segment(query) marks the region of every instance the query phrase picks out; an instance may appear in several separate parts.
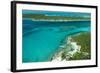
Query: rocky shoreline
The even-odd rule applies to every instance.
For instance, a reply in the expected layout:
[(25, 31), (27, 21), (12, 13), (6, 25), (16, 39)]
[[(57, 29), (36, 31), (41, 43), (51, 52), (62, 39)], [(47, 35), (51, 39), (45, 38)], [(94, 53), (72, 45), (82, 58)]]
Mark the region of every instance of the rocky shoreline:
[(76, 44), (78, 43), (71, 40), (73, 39), (70, 37), (67, 38), (69, 39), (66, 39), (65, 45), (60, 45), (60, 48), (61, 50), (55, 54), (52, 60), (53, 61), (64, 61), (69, 60), (69, 58), (73, 56), (76, 52), (80, 52), (80, 50), (81, 46)]
[[(89, 52), (84, 50), (83, 47), (84, 49), (83, 45), (80, 45), (78, 41), (75, 41), (73, 36), (68, 36), (70, 37), (66, 38), (65, 42), (62, 46), (61, 44), (59, 48), (61, 50), (54, 54), (54, 55), (51, 61), (55, 62), (62, 61), (76, 60), (79, 60), (90, 59), (90, 53)], [(75, 35), (79, 37), (80, 35), (87, 35), (90, 33), (79, 33)], [(89, 46), (91, 45), (85, 46), (87, 49), (87, 50), (91, 51), (90, 50), (88, 47)], [(83, 37), (86, 39), (86, 37), (82, 36)], [(81, 38), (77, 38), (79, 39)], [(83, 42), (82, 40), (81, 42)], [(88, 38), (88, 37), (87, 36), (87, 38)], [(85, 40), (84, 39), (84, 41), (85, 41)]]

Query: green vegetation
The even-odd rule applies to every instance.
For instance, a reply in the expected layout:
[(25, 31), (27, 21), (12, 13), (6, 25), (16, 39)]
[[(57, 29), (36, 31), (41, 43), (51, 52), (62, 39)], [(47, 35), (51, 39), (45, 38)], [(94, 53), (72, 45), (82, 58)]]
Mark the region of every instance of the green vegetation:
[(85, 33), (81, 33), (77, 35), (72, 37), (73, 41), (77, 42), (77, 44), (81, 46), (80, 52), (75, 53), (73, 56), (73, 57), (70, 58), (70, 60), (80, 60), (84, 59), (82, 60), (86, 59), (90, 59), (91, 57), (91, 39), (90, 32), (83, 32)]
[(90, 18), (88, 17), (73, 17), (61, 16), (48, 16), (41, 14), (23, 14), (23, 18), (31, 18), (37, 20), (41, 20), (39, 19), (46, 20), (90, 20)]
[[(67, 44), (68, 40), (67, 41), (63, 48), (61, 48), (61, 50), (55, 54), (53, 58), (51, 60), (59, 58), (62, 59), (58, 61), (60, 61), (67, 60), (65, 61), (72, 60), (84, 60), (91, 59), (91, 37), (90, 32), (82, 32), (80, 33), (79, 33), (76, 35), (71, 36), (69, 39), (70, 42), (68, 43)], [(75, 43), (76, 41), (76, 45), (79, 47), (80, 45), (80, 47), (78, 50), (76, 47), (77, 51), (73, 53), (71, 52), (75, 51), (75, 45), (72, 45), (72, 41), (73, 42)]]

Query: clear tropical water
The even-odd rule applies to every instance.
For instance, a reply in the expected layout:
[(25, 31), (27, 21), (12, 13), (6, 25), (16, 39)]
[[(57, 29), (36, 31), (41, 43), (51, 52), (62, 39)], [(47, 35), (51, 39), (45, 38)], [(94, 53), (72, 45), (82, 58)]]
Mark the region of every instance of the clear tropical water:
[(32, 62), (42, 62), (49, 61), (54, 54), (59, 48), (59, 47), (62, 43), (63, 40), (67, 37), (69, 36), (67, 35), (75, 34), (80, 32), (87, 31), (87, 32), (90, 31), (90, 21), (78, 21), (62, 22), (57, 22), (41, 21), (35, 21), (24, 19), (23, 20), (23, 43), (22, 41), (23, 46), (21, 47), (23, 47), (22, 56), (23, 59), (21, 60), (25, 63)]

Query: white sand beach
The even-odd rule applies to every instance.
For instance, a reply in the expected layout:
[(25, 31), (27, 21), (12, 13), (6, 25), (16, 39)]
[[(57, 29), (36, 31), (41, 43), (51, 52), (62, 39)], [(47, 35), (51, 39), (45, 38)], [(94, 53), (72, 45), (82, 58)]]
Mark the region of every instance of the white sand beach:
[[(78, 43), (70, 40), (73, 38), (69, 37), (68, 40), (65, 41), (67, 41), (66, 44), (71, 45), (67, 47), (63, 45), (60, 46), (60, 48), (64, 48), (65, 50), (61, 50), (61, 51), (55, 54), (52, 61), (54, 62), (61, 61), (65, 61), (71, 57), (73, 56), (73, 54), (77, 53), (75, 52), (80, 52), (80, 50), (81, 46), (77, 44)], [(68, 49), (70, 50), (66, 52), (66, 58), (62, 60), (62, 55), (64, 51), (67, 50)]]

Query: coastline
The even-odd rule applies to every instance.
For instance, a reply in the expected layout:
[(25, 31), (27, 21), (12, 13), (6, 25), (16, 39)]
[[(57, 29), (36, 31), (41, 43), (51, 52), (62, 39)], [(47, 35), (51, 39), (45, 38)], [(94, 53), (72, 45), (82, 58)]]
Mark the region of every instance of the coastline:
[[(59, 48), (60, 50), (54, 54), (54, 55), (51, 61), (57, 62), (58, 61), (64, 61), (75, 60), (79, 60), (90, 59), (90, 52), (81, 50), (83, 49), (83, 45), (80, 45), (79, 42), (78, 43), (75, 39), (75, 35), (77, 37), (78, 36), (89, 33), (90, 32), (84, 32), (86, 33), (82, 32), (81, 33), (77, 33), (77, 34), (71, 36), (71, 35), (65, 39), (65, 44), (59, 46)], [(82, 58), (80, 57), (83, 56)], [(90, 45), (89, 44), (89, 46), (90, 46)], [(87, 47), (87, 49), (88, 49), (88, 48)], [(90, 50), (90, 49), (89, 48), (89, 50)]]
[[(66, 41), (66, 45), (61, 45), (60, 48), (61, 48), (60, 51), (55, 54), (52, 61), (64, 61), (69, 60), (69, 58), (73, 56), (74, 53), (79, 52), (80, 52), (80, 48), (82, 47), (76, 44), (78, 43), (73, 41), (72, 43), (71, 38), (72, 40), (71, 36), (67, 38), (69, 39), (67, 40)], [(70, 48), (71, 46), (76, 47), (72, 49)], [(65, 57), (64, 55), (65, 53), (66, 55)], [(62, 58), (63, 55), (63, 59)], [(66, 48), (66, 46), (67, 46), (67, 47)]]

